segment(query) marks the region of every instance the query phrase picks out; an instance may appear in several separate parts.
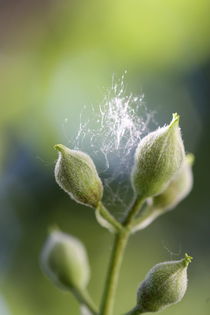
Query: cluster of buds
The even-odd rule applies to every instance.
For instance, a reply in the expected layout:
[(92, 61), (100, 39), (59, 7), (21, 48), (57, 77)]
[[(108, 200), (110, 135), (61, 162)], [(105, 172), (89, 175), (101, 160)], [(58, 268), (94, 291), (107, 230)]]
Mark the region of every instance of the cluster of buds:
[[(131, 175), (131, 181), (136, 200), (140, 199), (147, 204), (146, 210), (139, 216), (136, 212), (131, 225), (133, 233), (150, 225), (155, 218), (172, 209), (189, 194), (192, 188), (193, 180), (192, 172), (193, 156), (185, 153), (184, 147), (179, 126), (179, 118), (178, 114), (174, 114), (171, 123), (150, 133), (141, 140), (136, 150), (135, 161)], [(60, 187), (73, 199), (77, 202), (96, 209), (96, 216), (99, 223), (113, 232), (120, 231), (126, 226), (117, 221), (102, 204), (103, 190), (103, 185), (92, 159), (86, 154), (80, 151), (72, 150), (60, 144), (55, 147), (59, 154), (55, 169), (55, 178)], [(89, 265), (86, 251), (82, 243), (76, 238), (58, 231), (52, 231), (43, 248), (41, 258), (42, 268), (45, 274), (59, 287), (76, 292), (83, 296), (89, 280)], [(160, 263), (152, 268), (140, 286), (137, 293), (137, 306), (127, 314), (136, 315), (146, 312), (155, 312), (180, 301), (184, 295), (187, 287), (187, 267), (191, 259), (187, 254), (183, 260)], [(81, 309), (82, 314), (96, 314), (83, 305)]]

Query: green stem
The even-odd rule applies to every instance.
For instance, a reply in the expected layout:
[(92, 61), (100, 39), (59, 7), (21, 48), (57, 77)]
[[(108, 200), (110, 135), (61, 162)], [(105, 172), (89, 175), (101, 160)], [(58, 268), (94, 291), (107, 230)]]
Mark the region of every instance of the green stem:
[(111, 224), (111, 225), (114, 229), (116, 231), (120, 231), (122, 230), (122, 226), (121, 223), (116, 220), (110, 213), (103, 204), (102, 202), (99, 202), (97, 209), (96, 209), (105, 221), (106, 221)]
[(132, 224), (132, 232), (135, 232), (141, 230), (145, 228), (149, 225), (158, 217), (162, 214), (161, 210), (159, 209), (154, 208), (154, 207), (149, 205), (137, 219), (133, 220), (131, 226)]
[(120, 233), (115, 236), (114, 245), (112, 251), (112, 253), (109, 267), (106, 281), (104, 293), (101, 308), (100, 315), (112, 315), (113, 311), (114, 302), (119, 276), (120, 269), (124, 252), (128, 239), (129, 235), (128, 231), (124, 230), (126, 231)]
[(128, 227), (126, 228), (130, 227), (132, 221), (138, 213), (143, 204), (145, 200), (145, 199), (140, 197), (136, 197), (133, 203), (133, 204), (128, 212), (128, 213), (123, 222), (123, 226)]
[(81, 304), (85, 306), (90, 311), (92, 315), (97, 315), (98, 313), (98, 312), (97, 308), (89, 295), (90, 294), (86, 291), (82, 291), (79, 289), (74, 288), (73, 291), (73, 293), (76, 298), (79, 302)]
[(132, 223), (133, 218), (135, 217), (143, 203), (145, 199), (137, 198), (134, 202), (127, 215), (123, 222), (123, 224), (120, 231), (116, 234), (115, 238), (111, 256), (110, 263), (108, 270), (103, 297), (101, 306), (100, 315), (113, 315), (113, 309), (116, 292), (119, 276), (121, 265), (125, 249), (131, 232), (130, 228)]

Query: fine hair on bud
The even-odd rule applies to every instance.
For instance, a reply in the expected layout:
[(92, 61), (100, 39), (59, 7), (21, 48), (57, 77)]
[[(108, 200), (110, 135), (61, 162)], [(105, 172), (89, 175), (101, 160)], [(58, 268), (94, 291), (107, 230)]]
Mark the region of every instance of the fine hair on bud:
[(75, 288), (81, 290), (85, 289), (88, 283), (90, 274), (89, 265), (87, 254), (84, 245), (76, 238), (72, 236), (57, 230), (53, 230), (49, 235), (43, 247), (41, 254), (41, 266), (43, 271), (52, 282), (56, 285), (63, 289), (70, 290)]
[(76, 202), (80, 203), (96, 208), (98, 204), (101, 200), (103, 195), (103, 186), (101, 181), (99, 177), (95, 166), (91, 158), (87, 154), (80, 151), (71, 150), (63, 145), (59, 144), (55, 145), (55, 149), (59, 151), (59, 156), (55, 168), (55, 177), (56, 181), (62, 189), (70, 195)]
[(183, 259), (176, 261), (172, 261), (160, 263), (154, 266), (148, 273), (145, 279), (141, 284), (137, 292), (137, 304), (136, 308), (140, 313), (151, 312), (156, 312), (164, 309), (165, 308), (182, 300), (186, 291), (187, 287), (187, 268), (193, 257), (189, 257), (186, 253)]
[(143, 198), (151, 197), (160, 194), (167, 186), (179, 170), (184, 160), (185, 154), (184, 147), (179, 126), (179, 117), (177, 114), (173, 114), (173, 118), (170, 124), (155, 131), (150, 133), (141, 140), (137, 148), (135, 156), (135, 162), (131, 177), (132, 184), (135, 192)]
[(134, 232), (145, 228), (152, 223), (155, 219), (164, 214), (170, 210), (174, 209), (191, 191), (193, 186), (193, 176), (192, 167), (194, 159), (193, 154), (187, 154), (182, 165), (176, 175), (172, 180), (167, 187), (161, 194), (147, 200), (147, 205), (146, 209), (143, 214), (140, 218), (142, 220), (137, 220), (137, 221), (132, 230)]
[(180, 169), (176, 175), (169, 184), (165, 191), (164, 191), (159, 195), (154, 197), (153, 200), (153, 205), (154, 209), (159, 210), (162, 212), (166, 210), (170, 210), (176, 207), (178, 203), (179, 203), (191, 192), (193, 185), (193, 177), (192, 166), (194, 161), (194, 157), (193, 154), (187, 154), (182, 165)]

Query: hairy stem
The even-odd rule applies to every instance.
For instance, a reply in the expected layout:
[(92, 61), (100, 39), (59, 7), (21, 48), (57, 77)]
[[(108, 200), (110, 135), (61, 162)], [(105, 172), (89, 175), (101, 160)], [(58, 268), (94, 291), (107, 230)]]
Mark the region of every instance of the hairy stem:
[(114, 231), (120, 231), (122, 230), (122, 226), (121, 223), (116, 220), (110, 213), (103, 204), (102, 202), (99, 202), (97, 209), (102, 217), (108, 222), (112, 225), (111, 226), (116, 230)]
[(149, 225), (158, 217), (164, 212), (159, 209), (157, 209), (150, 205), (146, 207), (146, 208), (140, 216), (136, 219), (132, 221), (132, 232), (137, 232), (135, 231), (141, 230), (145, 228)]
[(123, 222), (123, 225), (128, 228), (131, 225), (132, 221), (138, 213), (144, 202), (144, 199), (139, 197), (136, 197), (134, 200), (134, 201), (129, 211), (128, 212), (128, 213)]
[(76, 298), (79, 302), (80, 304), (86, 306), (86, 308), (90, 311), (92, 315), (97, 315), (98, 313), (98, 312), (97, 308), (89, 295), (90, 294), (86, 291), (82, 291), (78, 289), (75, 288), (73, 291), (73, 293)]
[(131, 232), (130, 228), (133, 220), (141, 207), (144, 201), (144, 200), (139, 198), (135, 200), (122, 224), (122, 229), (116, 234), (113, 247), (109, 266), (105, 286), (101, 307), (100, 311), (100, 315), (112, 315), (113, 313), (114, 302), (116, 293), (121, 265), (125, 249)]
[(120, 269), (122, 261), (124, 251), (128, 240), (129, 234), (127, 231), (119, 233), (115, 236), (114, 245), (112, 251), (110, 263), (107, 276), (104, 293), (101, 308), (100, 315), (112, 315), (113, 311), (114, 302), (119, 276)]

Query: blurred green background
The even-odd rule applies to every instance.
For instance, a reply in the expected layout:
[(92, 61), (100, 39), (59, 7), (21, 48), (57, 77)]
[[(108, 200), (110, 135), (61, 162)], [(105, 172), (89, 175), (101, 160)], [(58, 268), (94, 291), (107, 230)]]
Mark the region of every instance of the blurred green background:
[[(0, 315), (79, 315), (79, 308), (71, 295), (59, 291), (41, 273), (39, 265), (39, 253), (47, 234), (47, 227), (56, 223), (63, 229), (84, 241), (89, 253), (92, 272), (90, 291), (95, 300), (99, 302), (111, 247), (112, 236), (97, 224), (92, 210), (76, 204), (54, 184), (53, 171), (56, 153), (52, 148), (55, 143), (70, 145), (69, 141), (77, 132), (83, 105), (93, 105), (98, 111), (98, 105), (104, 97), (104, 87), (110, 88), (113, 73), (120, 77), (127, 69), (126, 82), (128, 91), (137, 95), (143, 92), (145, 96), (144, 100), (149, 111), (155, 111), (155, 119), (160, 126), (171, 120), (171, 112), (178, 112), (181, 116), (181, 124), (186, 150), (195, 154), (196, 158), (194, 169), (195, 183), (193, 191), (175, 210), (156, 221), (144, 231), (138, 233), (131, 239), (123, 265), (117, 297), (115, 314), (119, 314), (134, 306), (136, 288), (148, 270), (157, 262), (181, 257), (186, 251), (195, 258), (189, 269), (189, 286), (186, 296), (181, 303), (162, 312), (168, 315), (193, 314), (208, 315), (210, 307), (210, 212), (209, 189), (210, 121), (210, 0), (176, 0), (172, 1), (154, 0), (86, 0), (18, 0), (0, 0), (0, 194)], [(64, 127), (66, 117), (69, 123)]]

